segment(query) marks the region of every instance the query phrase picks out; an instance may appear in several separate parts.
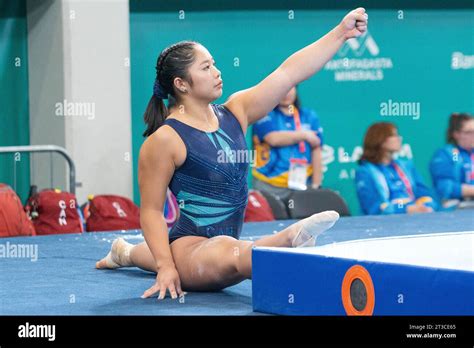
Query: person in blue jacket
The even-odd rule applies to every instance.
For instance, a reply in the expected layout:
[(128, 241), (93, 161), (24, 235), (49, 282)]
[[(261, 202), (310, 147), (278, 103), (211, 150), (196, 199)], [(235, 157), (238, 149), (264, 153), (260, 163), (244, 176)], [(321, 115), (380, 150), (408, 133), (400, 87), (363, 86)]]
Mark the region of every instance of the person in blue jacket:
[(474, 120), (473, 116), (466, 113), (453, 113), (450, 117), (447, 135), (447, 145), (437, 150), (432, 157), (430, 164), (430, 171), (435, 189), (442, 202), (444, 208), (454, 207), (462, 201), (474, 200)]
[(381, 122), (371, 125), (364, 136), (363, 153), (355, 176), (357, 194), (363, 213), (368, 215), (414, 213), (424, 213), (433, 212), (437, 207), (430, 190), (424, 183), (422, 178), (409, 159), (395, 159), (394, 154), (401, 149), (401, 138), (395, 125), (387, 122)]
[(252, 170), (254, 188), (261, 191), (265, 191), (286, 199), (294, 189), (290, 180), (290, 173), (293, 161), (302, 162), (305, 174), (300, 189), (307, 187), (320, 188), (322, 180), (322, 161), (323, 129), (320, 124), (319, 117), (313, 109), (301, 107), (295, 86), (288, 93), (269, 114), (254, 124), (253, 129), (253, 141), (257, 156), (256, 166)]

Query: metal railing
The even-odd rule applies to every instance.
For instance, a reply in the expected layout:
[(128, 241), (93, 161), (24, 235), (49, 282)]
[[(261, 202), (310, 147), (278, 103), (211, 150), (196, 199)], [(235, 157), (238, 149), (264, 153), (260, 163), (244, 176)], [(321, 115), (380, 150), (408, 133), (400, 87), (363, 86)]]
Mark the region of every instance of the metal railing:
[(19, 152), (36, 153), (57, 153), (61, 155), (65, 158), (68, 164), (69, 168), (69, 179), (70, 193), (75, 194), (76, 186), (76, 174), (74, 161), (72, 159), (65, 148), (59, 146), (53, 145), (31, 145), (27, 146), (12, 146), (0, 147), (0, 153), (15, 153)]

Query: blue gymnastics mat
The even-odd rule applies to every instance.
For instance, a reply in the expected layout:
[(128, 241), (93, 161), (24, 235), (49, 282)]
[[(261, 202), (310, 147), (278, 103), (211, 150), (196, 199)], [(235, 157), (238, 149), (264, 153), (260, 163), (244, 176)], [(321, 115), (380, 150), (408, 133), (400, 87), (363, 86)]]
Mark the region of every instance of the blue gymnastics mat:
[[(119, 235), (134, 244), (144, 241), (140, 230), (29, 237), (9, 238), (0, 239), (0, 244), (5, 252), (8, 247), (37, 246), (37, 257), (20, 258), (9, 255), (0, 255), (0, 315), (258, 315), (263, 313), (253, 312), (252, 305), (252, 281), (246, 281), (218, 292), (201, 293), (191, 292), (187, 294), (183, 303), (169, 298), (159, 302), (155, 299), (140, 299), (141, 294), (154, 283), (155, 275), (136, 268), (128, 268), (116, 270), (95, 270), (95, 262), (108, 252), (112, 241)], [(459, 231), (474, 230), (474, 212), (466, 210), (448, 213), (435, 213), (427, 215), (370, 216), (341, 218), (334, 227), (319, 237), (317, 245), (322, 245), (345, 241), (381, 237)], [(245, 224), (242, 235), (242, 240), (254, 240), (281, 230), (293, 222), (289, 220), (272, 222), (252, 223)]]

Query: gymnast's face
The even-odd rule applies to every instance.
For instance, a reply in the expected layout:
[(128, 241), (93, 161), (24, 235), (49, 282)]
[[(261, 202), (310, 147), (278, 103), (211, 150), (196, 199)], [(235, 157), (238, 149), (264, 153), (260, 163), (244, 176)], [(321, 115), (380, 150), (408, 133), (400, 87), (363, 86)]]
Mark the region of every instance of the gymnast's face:
[(281, 100), (279, 105), (282, 107), (288, 107), (289, 105), (293, 104), (296, 98), (296, 87), (293, 87), (282, 100)]
[(399, 151), (401, 148), (401, 136), (399, 135), (397, 130), (394, 130), (392, 135), (389, 136), (384, 142), (381, 148), (385, 151), (392, 153)]
[(192, 86), (188, 85), (187, 88), (189, 92), (186, 94), (195, 99), (204, 100), (207, 102), (211, 102), (222, 96), (223, 91), (223, 87), (220, 70), (217, 69), (214, 59), (206, 48), (197, 44), (195, 47), (195, 60), (189, 69), (189, 73), (193, 82)]
[(458, 131), (454, 132), (453, 135), (458, 145), (463, 148), (469, 151), (470, 150), (474, 148), (474, 119), (473, 119), (463, 122), (462, 128)]

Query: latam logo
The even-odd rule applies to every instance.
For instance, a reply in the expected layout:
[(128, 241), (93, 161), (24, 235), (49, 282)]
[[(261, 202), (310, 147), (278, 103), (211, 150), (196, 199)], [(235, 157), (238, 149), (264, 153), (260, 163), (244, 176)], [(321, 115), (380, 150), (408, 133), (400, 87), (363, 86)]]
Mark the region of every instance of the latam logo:
[(360, 37), (347, 40), (337, 54), (337, 58), (330, 61), (324, 67), (325, 70), (334, 71), (334, 78), (336, 82), (349, 81), (379, 81), (384, 79), (384, 70), (393, 68), (393, 63), (391, 57), (379, 57), (380, 51), (379, 46), (373, 36), (367, 32)]

